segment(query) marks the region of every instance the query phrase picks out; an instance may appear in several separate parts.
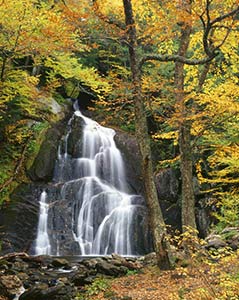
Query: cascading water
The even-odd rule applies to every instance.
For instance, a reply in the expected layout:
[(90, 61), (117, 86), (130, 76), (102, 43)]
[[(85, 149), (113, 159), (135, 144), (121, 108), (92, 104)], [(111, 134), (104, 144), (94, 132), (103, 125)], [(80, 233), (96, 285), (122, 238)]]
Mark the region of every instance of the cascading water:
[[(58, 158), (55, 169), (54, 184), (47, 187), (50, 206), (48, 214), (48, 206), (45, 201), (46, 197), (46, 191), (41, 194), (39, 223), (35, 254), (66, 255), (105, 255), (113, 253), (124, 255), (138, 255), (139, 240), (142, 236), (142, 231), (145, 213), (145, 207), (141, 196), (131, 194), (127, 186), (123, 160), (120, 152), (114, 142), (115, 130), (101, 126), (90, 118), (84, 116), (78, 109), (68, 123), (68, 130), (58, 151)], [(77, 157), (68, 154), (68, 140), (72, 130), (72, 124), (76, 118), (80, 118), (83, 124), (82, 137), (78, 139), (81, 143)]]
[(51, 254), (51, 247), (48, 234), (47, 222), (48, 220), (48, 212), (49, 206), (46, 202), (47, 195), (46, 191), (41, 192), (40, 201), (40, 213), (38, 225), (38, 229), (35, 249), (36, 255), (44, 254), (49, 255)]

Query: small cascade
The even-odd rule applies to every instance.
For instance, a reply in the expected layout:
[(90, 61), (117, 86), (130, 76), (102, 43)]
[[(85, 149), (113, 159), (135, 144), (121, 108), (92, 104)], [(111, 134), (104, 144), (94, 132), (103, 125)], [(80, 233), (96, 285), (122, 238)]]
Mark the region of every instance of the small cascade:
[[(63, 138), (58, 150), (58, 159), (56, 163), (53, 185), (46, 188), (51, 195), (51, 207), (48, 215), (49, 207), (46, 203), (46, 193), (42, 192), (40, 203), (40, 211), (38, 234), (36, 242), (36, 254), (65, 255), (104, 255), (115, 253), (128, 256), (138, 254), (139, 239), (143, 245), (142, 231), (144, 227), (145, 209), (144, 202), (141, 196), (132, 194), (127, 184), (122, 156), (114, 141), (115, 130), (104, 127), (84, 115), (77, 109), (68, 123), (67, 133)], [(69, 144), (69, 137), (72, 131), (72, 124), (76, 118), (80, 120), (82, 129), (79, 135), (80, 145), (78, 154), (74, 157), (68, 153)], [(47, 235), (47, 226), (51, 236)]]
[(48, 220), (48, 214), (49, 206), (46, 202), (47, 195), (46, 191), (41, 192), (40, 201), (40, 212), (38, 226), (36, 244), (35, 249), (36, 255), (51, 255), (51, 247), (49, 238), (48, 233), (48, 224), (47, 226)]

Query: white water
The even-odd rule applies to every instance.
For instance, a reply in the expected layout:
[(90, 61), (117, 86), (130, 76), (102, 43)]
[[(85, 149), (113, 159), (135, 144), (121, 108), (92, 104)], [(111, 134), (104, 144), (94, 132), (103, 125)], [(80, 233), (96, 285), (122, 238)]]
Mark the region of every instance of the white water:
[[(136, 242), (133, 239), (135, 227), (132, 223), (138, 209), (143, 205), (132, 203), (135, 198), (140, 196), (129, 194), (125, 177), (124, 163), (120, 152), (117, 148), (114, 141), (115, 131), (112, 129), (104, 127), (87, 117), (83, 116), (78, 109), (68, 123), (68, 131), (58, 151), (58, 158), (55, 177), (55, 182), (62, 183), (60, 193), (61, 201), (69, 201), (70, 207), (66, 203), (66, 210), (71, 209), (71, 224), (65, 223), (52, 238), (48, 236), (48, 211), (49, 207), (46, 201), (46, 192), (42, 193), (40, 201), (40, 212), (35, 254), (62, 255), (66, 253), (61, 248), (68, 242), (69, 234), (64, 232), (70, 227), (72, 242), (78, 244), (79, 251), (77, 255), (89, 256), (94, 255), (105, 255), (113, 253), (117, 253), (123, 255), (135, 255)], [(81, 118), (84, 124), (83, 127), (81, 154), (79, 158), (73, 158), (68, 153), (68, 139), (71, 132), (71, 125), (73, 118)], [(54, 215), (52, 223), (57, 223), (56, 220), (60, 216)], [(52, 224), (53, 231), (56, 230)]]
[[(131, 255), (130, 228), (133, 210), (131, 203), (131, 196), (125, 193), (127, 189), (126, 187), (124, 166), (122, 157), (114, 142), (115, 130), (101, 126), (96, 122), (82, 115), (80, 111), (76, 111), (75, 115), (82, 118), (85, 123), (83, 131), (83, 145), (82, 158), (78, 159), (77, 164), (82, 173), (82, 185), (79, 191), (79, 196), (82, 200), (82, 204), (78, 216), (76, 230), (74, 237), (79, 244), (82, 255), (91, 255), (108, 254), (110, 245), (113, 252), (124, 255)], [(97, 214), (97, 202), (101, 201), (101, 209), (104, 208), (104, 216), (98, 225), (93, 214)]]
[(37, 236), (35, 250), (36, 255), (50, 255), (51, 253), (51, 247), (49, 239), (47, 221), (48, 223), (48, 214), (49, 206), (46, 202), (47, 196), (46, 190), (41, 193), (40, 200), (40, 213), (38, 225)]
[(22, 286), (22, 288), (21, 286), (18, 292), (13, 299), (14, 300), (19, 300), (19, 297), (24, 293), (26, 289)]

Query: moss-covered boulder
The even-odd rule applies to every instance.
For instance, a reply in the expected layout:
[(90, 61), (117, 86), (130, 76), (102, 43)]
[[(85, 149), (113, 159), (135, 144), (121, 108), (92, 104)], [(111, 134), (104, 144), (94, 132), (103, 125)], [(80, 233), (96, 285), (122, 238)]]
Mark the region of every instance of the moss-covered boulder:
[(57, 151), (59, 143), (59, 141), (62, 135), (64, 126), (59, 122), (55, 123), (46, 133), (44, 140), (41, 145), (40, 149), (32, 165), (28, 171), (29, 178), (33, 181), (42, 181), (47, 182), (51, 180), (53, 176), (54, 172), (55, 161), (57, 157)]

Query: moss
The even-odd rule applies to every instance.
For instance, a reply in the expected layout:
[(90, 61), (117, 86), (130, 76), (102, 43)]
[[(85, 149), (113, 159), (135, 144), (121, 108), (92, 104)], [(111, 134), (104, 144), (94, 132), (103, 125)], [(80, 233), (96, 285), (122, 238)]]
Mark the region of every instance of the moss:
[(48, 129), (50, 124), (47, 122), (43, 122), (39, 123), (36, 123), (33, 127), (34, 137), (29, 143), (27, 151), (27, 159), (25, 164), (26, 166), (26, 170), (29, 170), (33, 164), (34, 161), (38, 154), (42, 143), (45, 137), (45, 135)]
[[(45, 138), (47, 130), (49, 129), (50, 123), (45, 121), (46, 122), (38, 122), (34, 124), (31, 128), (33, 134), (31, 140), (23, 141), (22, 145), (6, 143), (2, 145), (1, 150), (2, 158), (0, 162), (0, 205), (4, 202), (10, 201), (10, 195), (17, 186), (23, 182), (29, 182), (29, 178), (26, 174), (31, 167), (39, 152), (41, 146)], [(14, 174), (17, 166), (22, 157), (20, 157), (24, 155), (23, 159), (23, 163), (16, 175), (16, 179)], [(25, 153), (22, 153), (24, 145), (24, 143), (27, 143), (27, 147)], [(29, 123), (24, 127), (29, 127)], [(7, 182), (8, 184), (4, 186)]]
[(9, 181), (13, 174), (15, 169), (17, 160), (19, 159), (20, 155), (21, 148), (18, 146), (13, 145), (9, 144), (3, 144), (0, 150), (1, 151), (0, 170), (0, 205), (4, 202), (10, 201), (9, 200), (9, 196), (12, 191), (16, 187), (17, 183), (13, 181), (8, 184), (3, 188), (4, 184)]

